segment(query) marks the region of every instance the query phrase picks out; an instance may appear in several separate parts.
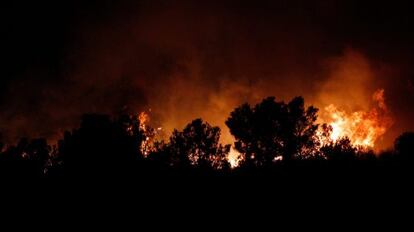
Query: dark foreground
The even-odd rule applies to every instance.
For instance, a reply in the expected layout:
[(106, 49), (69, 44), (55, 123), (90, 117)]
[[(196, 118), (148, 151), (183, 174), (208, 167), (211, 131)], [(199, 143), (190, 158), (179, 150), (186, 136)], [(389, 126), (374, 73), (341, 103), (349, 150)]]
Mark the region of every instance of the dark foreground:
[(348, 193), (352, 196), (367, 194), (378, 194), (389, 192), (405, 194), (411, 191), (413, 183), (413, 174), (414, 170), (410, 163), (365, 163), (360, 161), (353, 163), (339, 163), (324, 161), (296, 161), (289, 164), (282, 163), (268, 168), (245, 168), (223, 171), (218, 170), (182, 169), (150, 169), (142, 168), (133, 169), (109, 167), (102, 167), (86, 171), (74, 170), (61, 170), (43, 175), (16, 175), (10, 176), (2, 175), (3, 186), (13, 186), (17, 188), (25, 188), (30, 192), (55, 191), (70, 191), (81, 192), (106, 190), (99, 194), (135, 194), (150, 197), (154, 194), (164, 198), (177, 194), (183, 194), (196, 197), (195, 193), (202, 194), (213, 193), (212, 197), (230, 197), (231, 193), (235, 196), (270, 194), (305, 195), (320, 194), (325, 197), (334, 197), (336, 193), (341, 195)]
[[(128, 171), (106, 172), (62, 173), (57, 173), (39, 178), (22, 176), (2, 182), (2, 209), (24, 217), (28, 216), (41, 224), (51, 221), (65, 227), (91, 225), (100, 227), (112, 222), (116, 229), (124, 228), (126, 222), (138, 227), (162, 228), (183, 227), (194, 229), (198, 226), (218, 228), (221, 224), (240, 226), (253, 225), (256, 230), (263, 227), (278, 228), (286, 223), (291, 229), (301, 225), (308, 229), (313, 225), (324, 225), (331, 229), (354, 225), (361, 222), (366, 224), (391, 222), (397, 217), (399, 221), (409, 220), (413, 201), (412, 178), (413, 168), (406, 164), (335, 164), (324, 162), (297, 162), (290, 164), (282, 164), (266, 169), (240, 169), (227, 172), (191, 170), (152, 170)], [(327, 221), (335, 224), (330, 227)]]

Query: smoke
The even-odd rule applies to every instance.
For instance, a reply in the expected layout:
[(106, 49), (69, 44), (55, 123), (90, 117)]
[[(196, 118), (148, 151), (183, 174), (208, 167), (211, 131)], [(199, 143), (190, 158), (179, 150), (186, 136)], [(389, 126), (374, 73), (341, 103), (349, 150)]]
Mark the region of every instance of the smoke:
[(344, 51), (342, 56), (330, 58), (325, 61), (326, 64), (327, 78), (321, 82), (318, 99), (319, 100), (318, 104), (322, 106), (326, 106), (330, 104), (339, 105), (347, 110), (351, 111), (360, 110), (369, 107), (372, 93), (377, 87), (375, 81), (376, 74), (371, 67), (368, 59), (362, 54), (356, 51), (349, 49)]
[(312, 4), (299, 10), (283, 4), (268, 10), (265, 4), (259, 8), (251, 7), (242, 3), (226, 2), (221, 3), (177, 2), (160, 1), (155, 4), (151, 1), (143, 1), (138, 4), (130, 3), (106, 10), (98, 16), (83, 15), (77, 20), (65, 45), (65, 51), (60, 63), (61, 71), (57, 73), (49, 73), (47, 69), (29, 70), (21, 80), (15, 81), (8, 87), (7, 99), (0, 114), (0, 131), (12, 141), (21, 136), (40, 136), (54, 139), (59, 137), (63, 130), (77, 126), (81, 113), (90, 112), (115, 114), (125, 108), (131, 112), (150, 111), (151, 123), (154, 127), (162, 126), (167, 133), (174, 128), (180, 129), (193, 119), (200, 117), (212, 124), (220, 126), (223, 131), (223, 141), (228, 142), (232, 141), (224, 122), (231, 111), (240, 104), (246, 102), (254, 104), (267, 96), (275, 96), (279, 100), (289, 100), (295, 96), (304, 96), (308, 103), (321, 108), (330, 104), (336, 104), (351, 110), (360, 110), (369, 105), (373, 91), (381, 84), (376, 78), (382, 78), (382, 74), (373, 68), (371, 60), (355, 49), (347, 49), (348, 44), (325, 31), (320, 23), (341, 12), (340, 6), (327, 5), (316, 20), (312, 12), (322, 6)]
[(377, 79), (384, 79), (385, 74), (381, 68), (363, 54), (353, 49), (348, 48), (344, 50), (343, 55), (338, 57), (334, 57), (326, 60), (325, 63), (327, 78), (321, 83), (317, 98), (316, 104), (320, 109), (319, 118), (321, 123), (330, 123), (333, 127), (333, 131), (335, 139), (342, 136), (346, 136), (350, 138), (353, 143), (357, 145), (367, 145), (371, 146), (375, 145), (377, 151), (391, 146), (391, 140), (385, 141), (383, 135), (390, 129), (393, 124), (393, 117), (392, 112), (388, 109), (385, 95), (386, 91), (383, 89), (382, 82)]

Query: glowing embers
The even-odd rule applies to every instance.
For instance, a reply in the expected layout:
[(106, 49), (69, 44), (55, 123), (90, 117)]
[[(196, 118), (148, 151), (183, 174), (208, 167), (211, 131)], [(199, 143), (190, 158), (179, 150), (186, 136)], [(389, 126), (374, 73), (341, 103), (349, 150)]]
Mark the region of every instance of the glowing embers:
[[(139, 148), (141, 154), (145, 157), (146, 157), (153, 151), (155, 151), (155, 147), (154, 144), (157, 140), (162, 129), (163, 128), (159, 127), (155, 129), (151, 127), (146, 123), (148, 123), (150, 119), (149, 115), (145, 112), (142, 112), (138, 114), (133, 116), (130, 124), (126, 129), (127, 131), (131, 136), (136, 134), (140, 136), (141, 142)], [(138, 131), (140, 133), (135, 133)]]

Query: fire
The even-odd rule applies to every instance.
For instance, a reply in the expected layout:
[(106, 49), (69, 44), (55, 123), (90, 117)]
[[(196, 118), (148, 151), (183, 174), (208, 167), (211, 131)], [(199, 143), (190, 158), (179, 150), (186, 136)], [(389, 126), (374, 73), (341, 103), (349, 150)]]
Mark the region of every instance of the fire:
[(228, 153), (227, 159), (229, 163), (231, 168), (235, 168), (239, 166), (239, 164), (242, 159), (242, 155), (238, 152), (232, 147), (230, 149), (229, 155)]
[[(375, 104), (370, 110), (366, 111), (361, 110), (350, 113), (333, 104), (326, 106), (320, 118), (320, 123), (328, 125), (321, 127), (317, 132), (317, 136), (322, 145), (337, 141), (342, 138), (347, 137), (349, 138), (353, 146), (366, 149), (370, 149), (374, 148), (375, 144), (381, 136), (383, 136), (393, 123), (389, 112), (385, 103), (384, 93), (384, 89), (379, 89), (372, 94), (372, 99)], [(138, 129), (144, 134), (144, 139), (139, 148), (145, 158), (155, 149), (154, 143), (159, 139), (163, 139), (161, 133), (162, 127), (153, 128), (148, 125), (150, 118), (146, 112), (142, 112), (133, 117), (139, 122)], [(243, 160), (243, 155), (232, 146), (227, 156), (227, 160), (231, 168), (237, 168)], [(229, 134), (224, 133), (221, 140), (227, 144), (234, 144), (234, 138)], [(274, 161), (281, 160), (281, 157), (277, 157)], [(128, 131), (132, 131), (132, 127), (127, 127)]]
[(145, 136), (145, 137), (140, 146), (140, 150), (144, 157), (147, 157), (151, 149), (150, 146), (150, 136), (147, 135), (147, 127), (146, 123), (148, 122), (149, 118), (148, 114), (144, 112), (141, 112), (138, 116), (139, 124), (139, 128), (143, 133)]
[(144, 133), (147, 129), (147, 125), (146, 124), (149, 120), (149, 115), (145, 112), (144, 111), (142, 112), (138, 115), (138, 119), (140, 124), (139, 125), (140, 130), (144, 131)]
[(140, 151), (143, 156), (146, 157), (150, 154), (150, 152), (154, 151), (155, 147), (154, 146), (154, 142), (157, 140), (162, 129), (162, 127), (159, 127), (155, 129), (151, 127), (147, 124), (149, 122), (150, 118), (148, 114), (144, 111), (140, 113), (136, 116), (136, 117), (139, 123), (139, 129), (142, 133), (144, 136), (143, 140), (139, 148)]
[(358, 111), (350, 113), (340, 109), (336, 106), (332, 104), (324, 108), (325, 112), (328, 115), (323, 118), (323, 122), (327, 123), (332, 129), (330, 135), (330, 139), (334, 142), (343, 137), (348, 137), (354, 146), (366, 148), (373, 148), (377, 140), (388, 130), (393, 123), (386, 105), (385, 102), (383, 89), (379, 89), (373, 94), (372, 98), (376, 105), (376, 106), (368, 111)]

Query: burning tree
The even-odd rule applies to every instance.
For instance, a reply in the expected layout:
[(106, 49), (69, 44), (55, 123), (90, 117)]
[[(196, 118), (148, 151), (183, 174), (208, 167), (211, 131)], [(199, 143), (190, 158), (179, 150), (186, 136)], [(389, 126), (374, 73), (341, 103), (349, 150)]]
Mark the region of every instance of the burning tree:
[(280, 102), (276, 102), (274, 97), (270, 97), (265, 99), (253, 108), (249, 104), (245, 104), (235, 109), (231, 114), (226, 123), (236, 140), (235, 145), (236, 149), (244, 155), (244, 162), (257, 166), (270, 165), (276, 160), (282, 157), (285, 162), (299, 157), (317, 154), (317, 145), (319, 142), (317, 134), (318, 126), (316, 123), (317, 117), (317, 109), (311, 106), (305, 109), (303, 97), (296, 97), (288, 103)]
[(149, 120), (149, 116), (146, 112), (141, 112), (140, 114), (134, 115), (127, 114), (123, 116), (122, 122), (123, 126), (130, 136), (135, 137), (138, 141), (137, 149), (138, 149), (140, 153), (143, 157), (147, 157), (150, 153), (155, 151), (156, 149), (155, 143), (157, 138), (158, 132), (161, 128), (154, 129), (147, 124)]
[[(243, 104), (232, 112), (226, 123), (235, 139), (234, 147), (220, 143), (220, 128), (212, 126), (200, 119), (193, 120), (182, 131), (174, 130), (168, 140), (163, 140), (161, 127), (155, 128), (148, 125), (149, 115), (144, 112), (136, 114), (122, 113), (114, 119), (107, 115), (91, 114), (84, 115), (80, 127), (64, 134), (64, 138), (52, 149), (45, 139), (31, 140), (23, 139), (15, 146), (9, 146), (4, 150), (0, 140), (0, 163), (14, 168), (6, 170), (19, 170), (14, 166), (30, 168), (30, 173), (40, 173), (33, 170), (56, 170), (60, 168), (81, 173), (123, 173), (127, 170), (142, 170), (146, 167), (168, 169), (173, 166), (182, 169), (195, 168), (199, 170), (212, 170), (232, 168), (242, 165), (259, 167), (270, 166), (280, 160), (287, 162), (296, 159), (308, 159), (317, 157), (333, 161), (355, 161), (366, 160), (373, 156), (372, 148), (375, 142), (391, 126), (392, 121), (384, 101), (384, 90), (377, 90), (373, 96), (376, 106), (369, 111), (357, 111), (351, 114), (341, 110), (332, 105), (325, 109), (327, 116), (320, 121), (321, 125), (317, 124), (318, 110), (314, 106), (306, 107), (302, 97), (293, 98), (289, 103), (275, 101), (275, 97), (269, 97), (253, 107), (248, 104)], [(411, 159), (412, 147), (414, 137), (412, 133), (407, 133), (400, 136), (395, 142), (395, 152), (401, 160)]]

